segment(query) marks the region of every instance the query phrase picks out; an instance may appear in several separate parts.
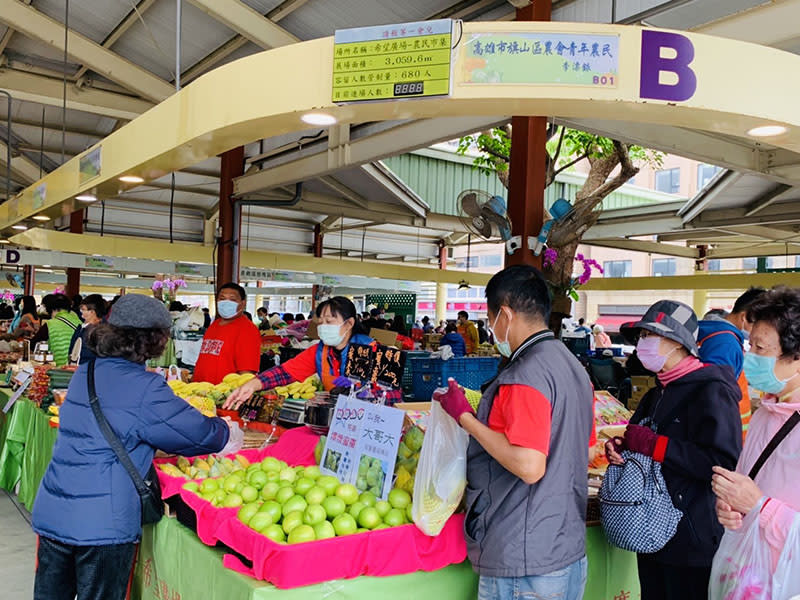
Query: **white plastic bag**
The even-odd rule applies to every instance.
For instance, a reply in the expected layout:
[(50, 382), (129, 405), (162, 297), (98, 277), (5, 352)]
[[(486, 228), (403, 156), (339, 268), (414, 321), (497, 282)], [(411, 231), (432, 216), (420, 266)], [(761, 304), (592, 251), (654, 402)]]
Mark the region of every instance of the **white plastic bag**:
[(749, 600), (765, 598), (772, 600), (789, 600), (800, 593), (800, 517), (796, 517), (788, 536), (776, 570), (773, 575), (771, 548), (762, 536), (759, 525), (759, 517), (762, 505), (760, 502), (744, 519), (742, 527), (735, 531), (726, 530), (713, 562), (709, 588), (709, 600)]
[(230, 432), (228, 441), (226, 445), (219, 453), (220, 455), (224, 456), (235, 453), (242, 449), (244, 441), (244, 433), (236, 421), (232, 421), (230, 418), (226, 417), (224, 419), (227, 423)]
[(415, 477), (412, 516), (415, 523), (421, 531), (430, 536), (438, 535), (461, 501), (466, 485), (466, 457), (469, 435), (444, 411), (439, 402), (433, 401), (429, 423), (425, 434)]

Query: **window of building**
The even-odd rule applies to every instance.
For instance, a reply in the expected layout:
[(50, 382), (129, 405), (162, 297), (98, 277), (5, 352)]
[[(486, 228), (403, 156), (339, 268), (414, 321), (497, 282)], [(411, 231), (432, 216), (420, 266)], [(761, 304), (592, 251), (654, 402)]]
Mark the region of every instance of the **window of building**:
[(795, 255), (795, 259), (794, 264), (795, 268), (800, 268), (800, 255), (796, 256)]
[(775, 257), (767, 257), (766, 262), (766, 268), (768, 269), (772, 269), (779, 268), (776, 261)]
[(673, 258), (665, 258), (661, 259), (654, 259), (652, 262), (652, 275), (656, 277), (665, 276), (671, 276), (676, 274), (676, 260)]
[(656, 181), (655, 186), (658, 191), (666, 193), (675, 194), (679, 193), (680, 189), (680, 168), (673, 168), (671, 169), (661, 170), (656, 172)]
[(618, 260), (616, 261), (604, 261), (603, 265), (604, 273), (604, 277), (612, 278), (627, 277), (632, 277), (632, 260)]
[(484, 255), (479, 257), (479, 267), (498, 267), (502, 266), (502, 256), (498, 254), (499, 255)]
[(706, 186), (721, 169), (720, 167), (714, 165), (704, 164), (699, 164), (697, 174), (697, 187), (698, 191), (706, 187)]
[(757, 271), (757, 258), (753, 257), (754, 258), (744, 258), (742, 261), (742, 269), (746, 271)]
[(721, 263), (720, 259), (711, 259), (707, 261), (707, 270), (710, 272), (717, 271), (721, 271)]
[(457, 268), (462, 269), (473, 268), (477, 268), (479, 264), (479, 256), (471, 256), (469, 257), (461, 257), (456, 259), (456, 264)]

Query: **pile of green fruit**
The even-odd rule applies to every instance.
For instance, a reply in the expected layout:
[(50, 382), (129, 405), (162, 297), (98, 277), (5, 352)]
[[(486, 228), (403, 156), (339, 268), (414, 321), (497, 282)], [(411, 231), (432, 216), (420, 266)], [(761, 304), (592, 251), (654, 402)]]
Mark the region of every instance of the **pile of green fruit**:
[(160, 470), (171, 476), (187, 479), (202, 479), (223, 477), (237, 471), (242, 471), (251, 466), (249, 461), (245, 457), (238, 455), (233, 459), (215, 455), (210, 455), (205, 458), (196, 458), (191, 461), (185, 457), (178, 457), (176, 466), (166, 462), (159, 465)]
[(235, 471), (223, 478), (186, 483), (183, 487), (219, 507), (239, 508), (238, 517), (242, 523), (278, 543), (301, 543), (402, 525), (411, 522), (411, 496), (406, 490), (392, 489), (386, 501), (380, 501), (370, 492), (359, 493), (355, 486), (341, 483), (336, 477), (322, 475), (318, 466), (292, 467), (272, 457), (267, 457), (260, 463), (251, 464), (246, 470)]
[(414, 482), (420, 454), (424, 437), (424, 433), (418, 426), (413, 426), (406, 431), (398, 448), (398, 453), (395, 465), (395, 487), (407, 491), (410, 495), (414, 495)]

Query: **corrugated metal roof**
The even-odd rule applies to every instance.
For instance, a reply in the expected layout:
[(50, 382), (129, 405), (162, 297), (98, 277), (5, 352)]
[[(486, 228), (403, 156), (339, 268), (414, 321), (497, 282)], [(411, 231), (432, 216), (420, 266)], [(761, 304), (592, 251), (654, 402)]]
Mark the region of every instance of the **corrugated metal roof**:
[[(453, 155), (446, 159), (425, 155), (435, 153), (441, 155), (446, 153), (433, 151), (422, 151), (388, 158), (383, 161), (391, 170), (424, 200), (429, 204), (433, 213), (452, 215), (458, 215), (456, 201), (460, 192), (467, 189), (480, 189), (492, 195), (507, 197), (507, 191), (494, 174), (488, 175), (472, 167), (470, 158)], [(603, 200), (603, 210), (610, 210), (684, 199), (673, 195), (663, 194), (631, 185), (626, 185)], [(550, 206), (559, 197), (573, 199), (583, 184), (585, 176), (569, 173), (565, 173), (558, 176), (555, 184), (548, 187), (546, 191), (546, 205)]]
[[(132, 10), (131, 2), (116, 0), (72, 0), (69, 4), (69, 24), (70, 28), (100, 44), (125, 16)], [(62, 23), (64, 22), (65, 8), (65, 0), (37, 0), (32, 4), (37, 10)]]

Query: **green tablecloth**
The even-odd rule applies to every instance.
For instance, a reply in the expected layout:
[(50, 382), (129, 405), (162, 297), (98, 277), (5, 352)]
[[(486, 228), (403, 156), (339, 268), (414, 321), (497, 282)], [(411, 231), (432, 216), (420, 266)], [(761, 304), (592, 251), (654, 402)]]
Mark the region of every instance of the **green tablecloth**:
[[(184, 600), (196, 598), (223, 598), (229, 600), (307, 600), (322, 598), (329, 600), (344, 600), (391, 597), (398, 600), (474, 600), (477, 596), (477, 576), (467, 562), (434, 572), (419, 572), (401, 576), (383, 578), (365, 577), (349, 580), (339, 580), (291, 590), (279, 590), (271, 585), (236, 573), (222, 566), (222, 550), (206, 546), (200, 542), (196, 535), (173, 519), (165, 518), (158, 525), (145, 527), (139, 552), (131, 596), (132, 600)], [(584, 599), (589, 600), (635, 600), (640, 597), (635, 555), (607, 546), (601, 527), (591, 527), (587, 529), (588, 582)], [(310, 556), (309, 560), (323, 558)]]
[[(51, 458), (58, 430), (49, 426), (49, 416), (37, 408), (32, 402), (24, 398), (16, 402), (10, 413), (6, 415), (2, 427), (3, 432), (0, 437), (0, 487), (12, 492), (19, 482), (18, 499), (28, 510), (32, 510), (38, 488)], [(5, 405), (5, 398), (0, 395), (0, 403)]]

